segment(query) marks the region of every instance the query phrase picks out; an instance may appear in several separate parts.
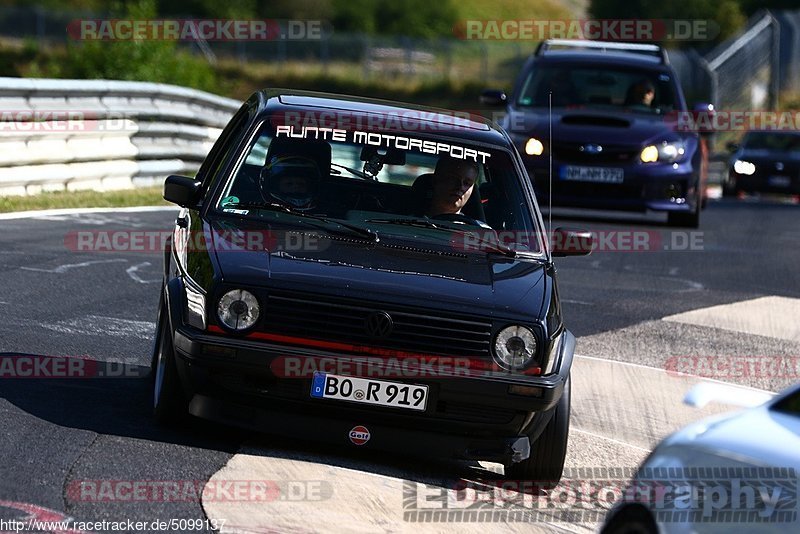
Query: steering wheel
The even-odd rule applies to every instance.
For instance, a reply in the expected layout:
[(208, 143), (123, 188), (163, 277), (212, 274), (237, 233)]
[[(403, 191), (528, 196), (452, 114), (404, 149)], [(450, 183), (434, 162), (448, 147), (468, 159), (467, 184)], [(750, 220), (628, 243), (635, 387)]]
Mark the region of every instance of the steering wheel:
[(443, 213), (429, 217), (434, 220), (447, 221), (456, 223), (461, 224), (465, 224), (479, 227), (483, 227), (486, 223), (482, 223), (476, 219), (467, 216), (461, 213)]

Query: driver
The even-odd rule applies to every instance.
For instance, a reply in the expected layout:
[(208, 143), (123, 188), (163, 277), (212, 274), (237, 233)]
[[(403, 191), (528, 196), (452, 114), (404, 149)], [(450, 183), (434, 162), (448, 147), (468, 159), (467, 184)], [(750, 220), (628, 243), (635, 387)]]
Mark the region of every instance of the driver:
[(311, 159), (300, 156), (272, 156), (260, 172), (260, 184), (262, 192), (267, 194), (281, 203), (298, 210), (313, 210), (316, 206), (317, 190), (321, 179), (321, 175), (316, 163)]
[(479, 172), (477, 163), (446, 157), (442, 157), (437, 163), (431, 182), (431, 198), (426, 211), (427, 216), (434, 216), (444, 214), (459, 214), (472, 195)]

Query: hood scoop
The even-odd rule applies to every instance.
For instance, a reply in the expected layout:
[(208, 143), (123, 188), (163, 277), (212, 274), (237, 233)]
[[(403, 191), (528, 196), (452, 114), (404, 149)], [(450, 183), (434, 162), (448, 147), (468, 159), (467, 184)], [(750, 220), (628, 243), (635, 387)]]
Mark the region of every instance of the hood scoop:
[(630, 127), (630, 121), (614, 117), (593, 115), (564, 115), (561, 120), (562, 124), (573, 125), (596, 126), (603, 126), (615, 128), (626, 128)]

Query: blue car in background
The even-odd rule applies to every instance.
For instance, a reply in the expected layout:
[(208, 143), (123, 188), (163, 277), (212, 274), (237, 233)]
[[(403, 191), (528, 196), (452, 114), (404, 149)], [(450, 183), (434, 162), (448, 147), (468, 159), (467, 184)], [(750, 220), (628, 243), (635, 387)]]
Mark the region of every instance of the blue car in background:
[(740, 144), (728, 143), (728, 147), (733, 153), (730, 159), (727, 179), (723, 184), (723, 193), (727, 195), (735, 195), (739, 193), (768, 193), (800, 195), (800, 132), (791, 131), (748, 131)]
[[(667, 53), (659, 45), (560, 40), (543, 41), (525, 64), (510, 96), (499, 90), (486, 90), (481, 97), (482, 104), (506, 107), (507, 113), (501, 123), (522, 155), (540, 200), (547, 200), (550, 192), (550, 155), (552, 159), (552, 201), (554, 205), (644, 212), (648, 210), (667, 212), (669, 225), (697, 228), (705, 199), (708, 153), (706, 139), (690, 126), (691, 117), (675, 73), (669, 64)], [(700, 104), (694, 108), (710, 109), (708, 105)]]

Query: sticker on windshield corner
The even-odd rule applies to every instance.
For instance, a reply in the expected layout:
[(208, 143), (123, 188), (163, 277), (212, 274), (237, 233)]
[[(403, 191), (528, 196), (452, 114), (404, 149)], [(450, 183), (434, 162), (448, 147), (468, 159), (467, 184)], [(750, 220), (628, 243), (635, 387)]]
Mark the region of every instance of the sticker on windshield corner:
[(358, 446), (366, 444), (369, 440), (371, 436), (370, 431), (364, 426), (359, 425), (351, 429), (349, 433), (349, 438), (352, 443)]

